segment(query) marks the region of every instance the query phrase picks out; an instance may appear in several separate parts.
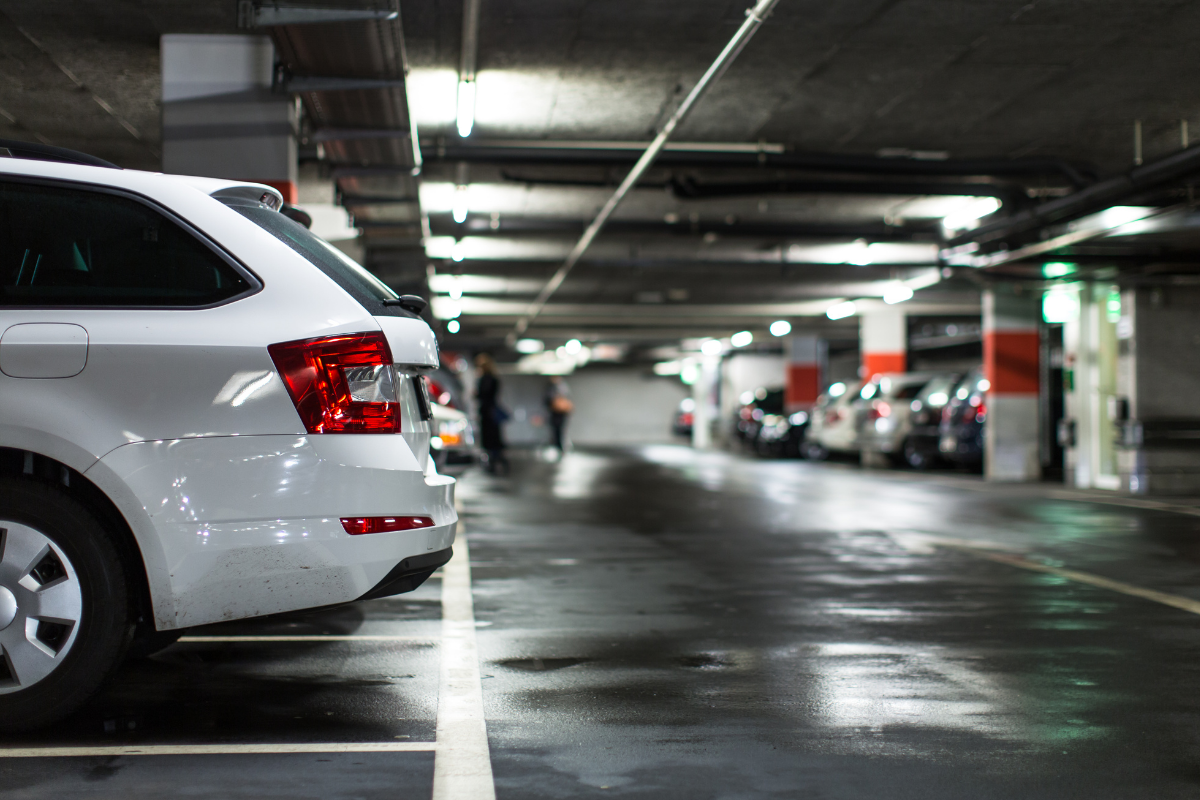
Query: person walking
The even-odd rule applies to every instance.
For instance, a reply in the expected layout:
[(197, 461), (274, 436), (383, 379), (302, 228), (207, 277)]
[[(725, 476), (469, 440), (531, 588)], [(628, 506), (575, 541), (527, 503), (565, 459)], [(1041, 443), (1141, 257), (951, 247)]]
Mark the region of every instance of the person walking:
[(498, 402), (500, 384), (495, 363), (488, 353), (479, 353), (475, 359), (475, 364), (480, 373), (476, 388), (476, 397), (480, 419), (481, 444), (486, 454), (484, 467), (489, 473), (498, 474), (502, 468), (505, 473), (509, 472), (509, 463), (504, 452), (505, 446), (503, 438), (502, 424), (508, 419), (508, 414)]
[(549, 420), (552, 431), (554, 447), (558, 450), (560, 459), (564, 452), (564, 429), (569, 415), (573, 410), (573, 404), (570, 398), (569, 388), (561, 376), (555, 375), (550, 378), (544, 397), (544, 402), (549, 413)]

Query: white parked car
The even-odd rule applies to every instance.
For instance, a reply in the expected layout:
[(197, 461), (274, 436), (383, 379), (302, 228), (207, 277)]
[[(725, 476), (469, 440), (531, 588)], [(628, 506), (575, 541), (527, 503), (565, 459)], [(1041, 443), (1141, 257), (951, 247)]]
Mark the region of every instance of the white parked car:
[(34, 146), (24, 150), (1, 143), (0, 158), (0, 729), (31, 727), (60, 718), (82, 704), (120, 664), (129, 643), (163, 642), (191, 626), (410, 592), (450, 558), (455, 527), (454, 480), (438, 474), (429, 455), (431, 411), (418, 376), (439, 364), (436, 340), (419, 313), (421, 298), (399, 297), (367, 271), (279, 212), (283, 198), (268, 186), (87, 166), (88, 156)]

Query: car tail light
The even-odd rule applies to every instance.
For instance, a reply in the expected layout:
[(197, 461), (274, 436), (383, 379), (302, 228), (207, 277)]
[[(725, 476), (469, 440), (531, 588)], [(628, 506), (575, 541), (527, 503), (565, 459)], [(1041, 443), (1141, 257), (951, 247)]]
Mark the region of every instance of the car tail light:
[(987, 411), (986, 404), (980, 403), (976, 409), (975, 422), (983, 423), (986, 419)]
[(357, 535), (408, 530), (430, 527), (434, 526), (434, 520), (428, 516), (390, 516), (386, 517), (363, 517), (341, 518), (341, 522), (344, 529), (348, 534)]
[(890, 405), (883, 401), (875, 400), (872, 404), (869, 414), (869, 419), (878, 419), (890, 416), (891, 409)]
[(268, 350), (309, 433), (399, 433), (401, 429), (401, 414), (390, 350), (382, 332), (371, 332), (288, 342), (269, 345)]

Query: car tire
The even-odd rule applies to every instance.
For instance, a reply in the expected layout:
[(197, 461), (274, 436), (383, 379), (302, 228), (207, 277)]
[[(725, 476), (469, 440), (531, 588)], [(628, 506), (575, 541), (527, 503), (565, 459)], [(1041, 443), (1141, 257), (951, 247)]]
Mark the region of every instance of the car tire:
[(906, 440), (903, 445), (903, 462), (913, 469), (926, 469), (930, 466), (931, 458), (928, 453), (916, 447), (914, 443), (910, 440)]
[(821, 461), (826, 460), (829, 456), (829, 451), (824, 447), (818, 443), (812, 442), (805, 442), (802, 448), (804, 458), (815, 461)]
[(101, 687), (122, 661), (132, 635), (132, 593), (128, 570), (109, 532), (83, 505), (55, 485), (24, 479), (0, 478), (0, 529), (4, 530), (0, 551), (0, 731), (21, 731), (46, 725), (73, 713)]

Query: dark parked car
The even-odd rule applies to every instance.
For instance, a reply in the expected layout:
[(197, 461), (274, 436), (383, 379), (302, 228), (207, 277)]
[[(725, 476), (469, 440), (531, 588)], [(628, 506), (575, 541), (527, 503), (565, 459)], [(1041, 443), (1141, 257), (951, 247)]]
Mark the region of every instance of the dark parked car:
[(778, 416), (784, 413), (784, 389), (771, 389), (759, 388), (752, 393), (748, 392), (740, 398), (742, 402), (736, 413), (735, 424), (735, 433), (742, 443), (751, 449), (757, 450), (758, 436), (764, 420), (769, 416)]
[(805, 411), (798, 411), (788, 415), (765, 415), (759, 428), (755, 449), (759, 455), (771, 457), (798, 458), (803, 456), (802, 448), (811, 415)]
[(695, 403), (693, 398), (684, 398), (680, 403), (672, 422), (672, 431), (674, 435), (684, 437), (691, 437), (693, 433)]
[(986, 395), (990, 385), (980, 368), (976, 368), (960, 381), (948, 403), (943, 410), (939, 431), (939, 451), (943, 458), (957, 465), (973, 469), (980, 469), (983, 463), (985, 426), (987, 416)]
[(939, 451), (940, 433), (939, 428), (943, 410), (949, 402), (964, 375), (960, 372), (940, 374), (931, 379), (913, 399), (909, 419), (910, 429), (904, 442), (902, 453), (903, 461), (911, 467), (919, 469), (929, 468), (943, 462)]

